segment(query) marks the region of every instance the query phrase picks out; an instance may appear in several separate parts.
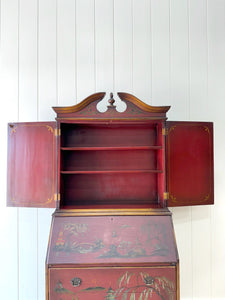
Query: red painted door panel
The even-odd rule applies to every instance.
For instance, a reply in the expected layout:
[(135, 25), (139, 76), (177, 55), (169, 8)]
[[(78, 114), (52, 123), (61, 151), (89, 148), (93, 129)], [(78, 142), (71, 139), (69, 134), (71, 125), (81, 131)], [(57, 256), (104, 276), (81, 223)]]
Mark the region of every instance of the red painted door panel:
[(107, 299), (128, 300), (140, 299), (150, 300), (177, 300), (176, 293), (177, 288), (176, 277), (176, 266), (161, 266), (163, 267), (121, 268), (102, 268), (96, 269), (92, 268), (88, 269), (66, 268), (50, 268), (50, 291), (49, 300), (103, 300)]
[(55, 207), (56, 205), (55, 199), (56, 187), (56, 139), (55, 134), (56, 122), (30, 122), (28, 123), (11, 123), (8, 127), (8, 178), (7, 201), (9, 206), (43, 207)]
[(167, 122), (168, 129), (167, 142), (167, 190), (169, 194), (168, 206), (177, 206), (213, 204), (214, 200), (213, 179), (213, 124), (208, 122)]

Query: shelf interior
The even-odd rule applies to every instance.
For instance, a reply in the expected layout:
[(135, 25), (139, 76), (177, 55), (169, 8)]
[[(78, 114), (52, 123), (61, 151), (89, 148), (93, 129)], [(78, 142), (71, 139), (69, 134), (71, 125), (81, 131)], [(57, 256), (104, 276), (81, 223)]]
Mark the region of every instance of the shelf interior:
[(148, 146), (162, 146), (158, 144), (156, 130), (157, 132), (157, 124), (155, 123), (150, 125), (148, 124), (94, 124), (79, 124), (61, 123), (61, 147), (89, 147), (87, 148), (96, 147), (117, 147)]
[(144, 150), (130, 149), (125, 151), (123, 150), (118, 150), (110, 151), (104, 150), (98, 151), (100, 150), (87, 151), (83, 150), (71, 151), (61, 151), (61, 171), (103, 171), (130, 170), (157, 170), (157, 150)]
[(161, 123), (152, 122), (147, 124), (89, 124), (61, 123), (60, 162), (60, 185), (61, 207), (76, 207), (118, 205), (123, 206), (157, 205), (162, 197), (160, 190), (161, 183), (164, 177), (163, 154), (163, 143), (160, 132), (162, 128)]
[(61, 182), (64, 193), (64, 206), (71, 205), (85, 205), (124, 204), (137, 204), (137, 200), (139, 204), (155, 204), (158, 202), (157, 195), (157, 175), (149, 173), (140, 173), (132, 174), (128, 173), (122, 174), (118, 173), (110, 174), (95, 174), (94, 176), (91, 174), (65, 174), (61, 175)]

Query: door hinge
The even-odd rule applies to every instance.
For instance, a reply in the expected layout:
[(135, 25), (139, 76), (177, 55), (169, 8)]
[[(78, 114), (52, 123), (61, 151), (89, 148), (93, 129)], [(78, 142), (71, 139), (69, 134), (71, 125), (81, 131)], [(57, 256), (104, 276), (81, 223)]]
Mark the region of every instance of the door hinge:
[(168, 135), (168, 128), (164, 127), (162, 129), (162, 135), (164, 136)]
[(54, 196), (54, 200), (56, 201), (60, 201), (60, 193), (55, 193)]
[(164, 200), (168, 200), (169, 198), (169, 192), (164, 192), (163, 194), (163, 198)]
[(61, 129), (57, 129), (56, 127), (55, 132), (55, 136), (58, 137), (56, 136), (61, 136)]

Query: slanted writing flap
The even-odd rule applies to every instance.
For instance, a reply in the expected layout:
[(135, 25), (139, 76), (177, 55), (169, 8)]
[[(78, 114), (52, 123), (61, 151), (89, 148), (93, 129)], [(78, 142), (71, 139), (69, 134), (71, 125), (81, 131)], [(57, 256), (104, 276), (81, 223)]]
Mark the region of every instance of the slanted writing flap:
[(122, 265), (130, 263), (176, 263), (178, 259), (177, 252), (172, 223), (171, 216), (167, 215), (145, 216), (83, 216), (54, 216), (50, 236), (50, 241), (47, 258), (47, 264), (55, 265), (59, 264), (98, 265), (114, 265), (118, 264)]
[(168, 206), (180, 206), (197, 205), (214, 204), (214, 189), (213, 156), (213, 123), (205, 122), (167, 122), (167, 190), (169, 194)]
[(7, 199), (7, 205), (10, 206), (37, 207), (56, 207), (56, 151), (56, 138), (55, 134), (56, 122), (28, 122), (26, 123), (12, 123), (8, 125), (8, 176)]

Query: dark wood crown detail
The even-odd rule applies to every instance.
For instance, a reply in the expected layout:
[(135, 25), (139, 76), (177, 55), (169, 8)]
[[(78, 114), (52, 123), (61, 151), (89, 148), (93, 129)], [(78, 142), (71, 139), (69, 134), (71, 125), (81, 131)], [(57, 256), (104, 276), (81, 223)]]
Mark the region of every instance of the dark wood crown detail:
[(104, 92), (99, 92), (101, 93), (96, 93), (89, 96), (79, 103), (75, 105), (66, 107), (53, 107), (53, 109), (57, 114), (66, 113), (74, 113), (79, 111), (83, 109), (93, 102), (96, 101), (101, 101), (104, 97), (106, 93)]
[(123, 101), (132, 103), (138, 107), (142, 110), (147, 111), (145, 112), (160, 113), (166, 113), (170, 108), (170, 106), (152, 106), (145, 103), (133, 95), (128, 93), (120, 92), (118, 92), (118, 94), (119, 98)]
[(101, 112), (97, 110), (97, 105), (105, 96), (106, 92), (100, 92), (89, 96), (81, 102), (75, 105), (66, 107), (53, 107), (53, 109), (57, 114), (57, 118), (95, 118), (99, 119), (108, 118), (120, 118), (124, 119), (131, 118), (149, 118), (153, 117), (164, 118), (166, 117), (166, 112), (169, 110), (170, 106), (152, 106), (147, 104), (140, 100), (136, 97), (130, 94), (122, 92), (118, 92), (118, 96), (127, 106), (124, 112), (118, 112), (116, 109), (115, 101), (111, 92), (110, 94), (110, 98), (108, 101), (109, 104), (106, 112)]

